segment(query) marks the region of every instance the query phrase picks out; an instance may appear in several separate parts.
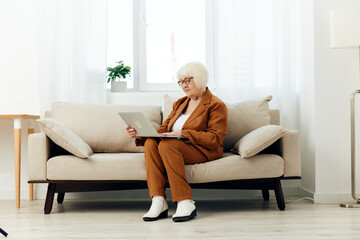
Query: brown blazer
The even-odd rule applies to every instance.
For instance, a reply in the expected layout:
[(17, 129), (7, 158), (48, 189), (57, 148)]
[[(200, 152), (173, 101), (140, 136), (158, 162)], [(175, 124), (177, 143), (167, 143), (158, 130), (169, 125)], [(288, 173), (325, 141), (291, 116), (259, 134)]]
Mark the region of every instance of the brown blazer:
[[(223, 157), (223, 137), (227, 134), (228, 118), (228, 114), (226, 106), (220, 99), (215, 96), (207, 88), (199, 104), (184, 124), (181, 131), (182, 135), (188, 138), (185, 142), (194, 146), (200, 150), (209, 160), (217, 159)], [(159, 133), (170, 132), (176, 120), (185, 109), (190, 99), (187, 97), (182, 97), (173, 104), (173, 110), (157, 131)], [(135, 141), (137, 145), (143, 145), (145, 139)]]

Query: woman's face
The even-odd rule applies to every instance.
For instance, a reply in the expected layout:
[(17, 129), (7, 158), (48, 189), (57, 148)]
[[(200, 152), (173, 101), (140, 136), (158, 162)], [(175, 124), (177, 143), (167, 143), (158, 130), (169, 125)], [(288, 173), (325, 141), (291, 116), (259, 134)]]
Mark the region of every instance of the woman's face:
[(181, 87), (187, 97), (192, 98), (198, 98), (202, 96), (202, 92), (200, 89), (196, 88), (193, 77), (188, 76), (186, 77), (181, 77), (178, 83)]

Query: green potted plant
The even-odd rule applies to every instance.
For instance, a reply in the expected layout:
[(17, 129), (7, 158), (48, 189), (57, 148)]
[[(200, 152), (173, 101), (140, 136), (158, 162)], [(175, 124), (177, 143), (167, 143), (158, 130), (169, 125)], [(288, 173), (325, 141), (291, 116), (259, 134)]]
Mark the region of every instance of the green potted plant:
[(115, 62), (119, 64), (113, 68), (112, 67), (108, 67), (107, 70), (108, 74), (107, 83), (111, 82), (111, 92), (117, 92), (126, 91), (127, 87), (127, 82), (125, 81), (121, 81), (122, 79), (126, 79), (127, 76), (130, 76), (131, 71), (131, 67), (129, 66), (125, 66), (123, 61), (118, 61), (120, 62)]

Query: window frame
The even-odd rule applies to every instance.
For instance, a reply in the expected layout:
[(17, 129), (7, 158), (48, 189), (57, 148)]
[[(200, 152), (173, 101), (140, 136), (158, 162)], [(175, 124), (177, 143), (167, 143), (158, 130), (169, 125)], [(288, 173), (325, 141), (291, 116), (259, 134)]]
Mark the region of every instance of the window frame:
[[(128, 89), (128, 91), (145, 92), (164, 92), (168, 91), (173, 92), (178, 92), (182, 90), (177, 84), (171, 83), (151, 83), (147, 82), (146, 47), (146, 0), (133, 0), (133, 52), (134, 56), (133, 69), (133, 89)], [(204, 8), (205, 12), (205, 59), (209, 74), (209, 84), (214, 83), (214, 74), (213, 70), (214, 56), (214, 6), (214, 0), (206, 0)]]

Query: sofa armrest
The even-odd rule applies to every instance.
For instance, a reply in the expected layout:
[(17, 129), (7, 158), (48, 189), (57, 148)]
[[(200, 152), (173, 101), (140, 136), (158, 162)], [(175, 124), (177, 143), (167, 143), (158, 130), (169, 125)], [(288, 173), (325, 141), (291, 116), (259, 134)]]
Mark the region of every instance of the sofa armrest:
[(301, 175), (301, 169), (300, 148), (300, 142), (299, 135), (298, 131), (294, 130), (290, 130), (285, 133), (285, 134), (280, 140), (280, 153), (284, 160), (284, 177), (300, 177)]
[(30, 181), (41, 180), (47, 180), (47, 160), (49, 159), (50, 145), (50, 141), (48, 137), (43, 133), (37, 133), (35, 134), (30, 134), (28, 138), (28, 173)]

